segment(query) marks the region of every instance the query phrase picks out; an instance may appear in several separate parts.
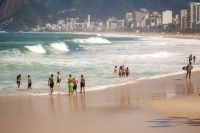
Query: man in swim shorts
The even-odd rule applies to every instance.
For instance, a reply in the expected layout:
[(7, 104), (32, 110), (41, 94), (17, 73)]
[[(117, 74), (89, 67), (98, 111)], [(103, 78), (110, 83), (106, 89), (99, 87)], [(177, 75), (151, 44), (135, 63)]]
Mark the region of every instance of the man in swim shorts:
[(48, 81), (48, 85), (50, 86), (50, 95), (52, 95), (54, 86), (54, 75), (52, 73)]
[(73, 83), (73, 79), (70, 73), (68, 80), (68, 94), (71, 95), (69, 94), (73, 93), (73, 88), (74, 84)]
[(85, 93), (85, 79), (84, 75), (81, 75), (80, 86), (80, 93), (83, 93), (81, 92)]

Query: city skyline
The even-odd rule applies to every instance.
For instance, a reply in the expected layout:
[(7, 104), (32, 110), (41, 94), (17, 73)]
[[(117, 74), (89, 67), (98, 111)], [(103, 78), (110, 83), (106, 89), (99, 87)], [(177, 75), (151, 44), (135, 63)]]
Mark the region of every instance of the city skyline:
[(124, 14), (124, 18), (120, 19), (116, 19), (118, 18), (114, 16), (112, 16), (104, 20), (99, 19), (94, 21), (93, 16), (89, 15), (88, 14), (88, 18), (82, 19), (78, 17), (62, 19), (57, 21), (58, 22), (54, 24), (48, 23), (42, 27), (39, 25), (32, 29), (32, 31), (62, 31), (66, 32), (81, 31), (83, 32), (88, 31), (98, 32), (105, 31), (103, 32), (114, 31), (124, 31), (147, 32), (157, 32), (166, 31), (171, 32), (178, 31), (180, 32), (199, 31), (200, 19), (200, 3), (190, 2), (187, 7), (185, 5), (185, 9), (181, 9), (179, 10), (179, 14), (173, 14), (175, 13), (171, 10), (165, 10), (161, 12), (157, 11), (148, 11), (150, 10), (143, 8), (138, 9), (140, 10), (133, 10), (128, 12)]

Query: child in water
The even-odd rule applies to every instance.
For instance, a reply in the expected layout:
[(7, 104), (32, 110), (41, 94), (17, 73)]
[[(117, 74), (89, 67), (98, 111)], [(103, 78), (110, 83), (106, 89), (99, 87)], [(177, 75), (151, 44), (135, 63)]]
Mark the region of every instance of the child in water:
[(28, 89), (27, 87), (28, 90), (33, 88), (31, 87), (32, 85), (32, 80), (30, 75), (28, 75)]

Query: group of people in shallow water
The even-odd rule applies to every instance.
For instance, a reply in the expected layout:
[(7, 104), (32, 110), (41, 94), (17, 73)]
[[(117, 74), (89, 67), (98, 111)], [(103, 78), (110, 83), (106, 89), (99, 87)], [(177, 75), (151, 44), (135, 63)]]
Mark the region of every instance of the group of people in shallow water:
[[(74, 76), (73, 78), (71, 74), (69, 74), (68, 81), (68, 86), (67, 84), (68, 89), (68, 93), (69, 95), (75, 93), (77, 93), (78, 81)], [(48, 80), (48, 85), (50, 88), (50, 95), (52, 95), (54, 90), (55, 83), (54, 76), (55, 75), (51, 74)], [(80, 82), (80, 93), (85, 93), (85, 79), (84, 75), (81, 75)], [(56, 85), (59, 87), (57, 88), (61, 88), (61, 81), (62, 77), (61, 72), (57, 72), (57, 80)], [(30, 90), (32, 89), (32, 79), (30, 75), (28, 75), (28, 80), (27, 89)], [(21, 83), (21, 75), (22, 74), (18, 75), (17, 74), (16, 81), (18, 88), (20, 87)]]
[(113, 72), (114, 72), (114, 73), (119, 75), (119, 77), (128, 77), (130, 75), (130, 71), (128, 67), (126, 67), (124, 65), (117, 67), (116, 65)]
[[(69, 95), (75, 93), (77, 93), (78, 81), (74, 76), (73, 78), (71, 74), (69, 74), (68, 81), (68, 93)], [(48, 84), (50, 87), (50, 95), (54, 94), (53, 93), (54, 87), (55, 82), (54, 84), (54, 76), (52, 73), (50, 77), (49, 76)], [(85, 93), (85, 79), (84, 75), (81, 75), (80, 82), (80, 93), (83, 93), (81, 92)], [(57, 83), (55, 83), (59, 86), (57, 87), (61, 87), (61, 81), (62, 77), (60, 72), (57, 72)]]

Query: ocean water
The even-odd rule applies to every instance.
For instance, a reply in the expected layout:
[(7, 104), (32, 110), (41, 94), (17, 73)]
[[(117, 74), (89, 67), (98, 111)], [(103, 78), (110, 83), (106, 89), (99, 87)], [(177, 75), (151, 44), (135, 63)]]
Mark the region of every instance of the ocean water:
[[(200, 47), (200, 40), (184, 39), (179, 39), (165, 38), (161, 36), (157, 37), (149, 37), (129, 35), (109, 34), (99, 34), (93, 35), (89, 34), (51, 33), (0, 33), (0, 94), (9, 94), (26, 93), (27, 83), (27, 75), (31, 75), (33, 82), (33, 93), (48, 93), (49, 89), (47, 82), (50, 74), (54, 74), (56, 79), (57, 70), (62, 73), (62, 90), (63, 92), (67, 91), (67, 79), (69, 74), (71, 74), (80, 80), (80, 75), (84, 73), (86, 80), (86, 91), (102, 89), (110, 86), (128, 83), (131, 82), (135, 82), (139, 79), (176, 73), (183, 72), (182, 67), (188, 64), (188, 55), (191, 53), (197, 57), (196, 62), (194, 65), (194, 69), (199, 69)], [(113, 69), (115, 65), (118, 66), (123, 65), (128, 66), (131, 72), (130, 76), (127, 78), (119, 78), (118, 75), (113, 74)], [(22, 86), (18, 90), (15, 79), (18, 74), (22, 74)]]

